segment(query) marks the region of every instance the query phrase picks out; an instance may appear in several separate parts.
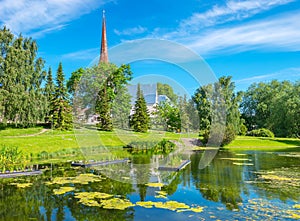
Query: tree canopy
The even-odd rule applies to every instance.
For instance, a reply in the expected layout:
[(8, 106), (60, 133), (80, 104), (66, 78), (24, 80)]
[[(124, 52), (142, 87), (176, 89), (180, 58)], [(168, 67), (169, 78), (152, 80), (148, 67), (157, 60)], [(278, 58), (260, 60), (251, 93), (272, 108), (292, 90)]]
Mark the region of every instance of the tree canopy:
[(274, 80), (268, 83), (255, 83), (250, 86), (244, 94), (241, 106), (242, 115), (245, 120), (248, 130), (266, 128), (274, 132), (275, 136), (282, 137), (299, 137), (300, 135), (300, 86), (300, 81), (293, 83), (286, 81), (281, 82)]
[(34, 125), (40, 121), (43, 121), (46, 110), (46, 99), (43, 92), (42, 84), (46, 77), (46, 73), (43, 69), (44, 65), (44, 59), (37, 57), (37, 52), (38, 48), (36, 42), (30, 38), (25, 38), (21, 35), (16, 37), (5, 27), (0, 30), (0, 117), (3, 123), (13, 123), (17, 126), (26, 127)]

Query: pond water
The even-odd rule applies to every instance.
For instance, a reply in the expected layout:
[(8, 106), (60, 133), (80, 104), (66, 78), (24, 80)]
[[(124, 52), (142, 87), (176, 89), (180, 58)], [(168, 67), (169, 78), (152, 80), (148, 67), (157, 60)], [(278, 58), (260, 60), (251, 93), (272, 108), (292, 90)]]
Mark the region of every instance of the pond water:
[[(43, 165), (47, 168), (41, 176), (19, 178), (15, 179), (0, 179), (0, 220), (122, 220), (249, 220), (295, 220), (300, 219), (300, 153), (266, 152), (242, 152), (236, 153), (228, 151), (219, 151), (211, 163), (203, 169), (199, 169), (199, 162), (203, 156), (203, 152), (195, 152), (190, 155), (191, 163), (184, 169), (179, 172), (168, 172), (161, 174), (154, 171), (148, 163), (153, 157), (145, 155), (135, 156), (130, 161), (137, 163), (142, 167), (130, 166), (132, 176), (122, 178), (128, 182), (119, 182), (100, 173), (98, 169), (92, 169), (72, 168), (69, 163), (53, 165)], [(119, 169), (119, 174), (125, 172)], [(116, 169), (110, 166), (110, 170)]]

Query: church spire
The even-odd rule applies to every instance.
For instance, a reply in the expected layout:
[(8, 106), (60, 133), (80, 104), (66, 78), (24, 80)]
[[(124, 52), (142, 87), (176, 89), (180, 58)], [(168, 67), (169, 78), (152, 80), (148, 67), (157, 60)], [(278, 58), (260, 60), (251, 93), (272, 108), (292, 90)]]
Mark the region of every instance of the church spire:
[(106, 24), (105, 15), (105, 11), (103, 10), (102, 27), (102, 32), (101, 47), (99, 63), (100, 65), (100, 62), (108, 63), (108, 51), (107, 46), (106, 29)]

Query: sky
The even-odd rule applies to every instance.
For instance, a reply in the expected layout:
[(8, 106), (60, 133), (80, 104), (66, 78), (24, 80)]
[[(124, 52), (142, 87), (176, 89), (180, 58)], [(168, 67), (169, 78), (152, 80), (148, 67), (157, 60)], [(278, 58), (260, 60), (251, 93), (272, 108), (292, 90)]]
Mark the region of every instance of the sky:
[[(300, 79), (300, 0), (157, 0), (16, 0), (0, 0), (0, 27), (5, 25), (17, 36), (21, 33), (36, 40), (39, 48), (39, 55), (46, 61), (45, 70), (49, 67), (56, 71), (59, 62), (62, 62), (67, 79), (71, 73), (81, 67), (86, 67), (99, 55), (101, 35), (102, 11), (105, 10), (108, 45), (110, 49), (126, 43), (141, 39), (156, 39), (167, 40), (183, 46), (200, 56), (217, 78), (223, 76), (232, 76), (238, 90), (246, 90), (250, 84), (262, 81), (266, 82), (274, 79), (295, 81)], [(148, 60), (131, 63), (135, 78), (144, 75), (164, 75), (168, 78), (177, 82), (190, 93), (198, 87), (187, 77), (179, 75), (184, 71), (181, 67), (165, 62)], [(158, 46), (155, 50), (161, 55), (167, 52)], [(145, 46), (142, 50), (147, 51), (154, 49)], [(180, 52), (172, 54), (178, 56)]]

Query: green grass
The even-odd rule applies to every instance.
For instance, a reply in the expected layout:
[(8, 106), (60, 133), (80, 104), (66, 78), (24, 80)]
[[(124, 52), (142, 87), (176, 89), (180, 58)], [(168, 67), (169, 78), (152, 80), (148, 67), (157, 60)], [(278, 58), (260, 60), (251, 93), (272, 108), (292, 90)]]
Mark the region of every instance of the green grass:
[(39, 132), (44, 128), (41, 127), (37, 127), (33, 128), (20, 129), (14, 128), (9, 128), (1, 130), (0, 131), (0, 138), (6, 137), (9, 136), (21, 136), (35, 134)]
[[(16, 146), (26, 154), (36, 156), (41, 154), (42, 152), (63, 158), (69, 156), (67, 155), (81, 156), (81, 151), (86, 147), (105, 147), (109, 149), (121, 147), (126, 145), (134, 141), (155, 141), (159, 142), (163, 139), (172, 140), (177, 140), (181, 138), (196, 138), (198, 133), (184, 134), (156, 131), (151, 131), (147, 133), (135, 133), (130, 131), (116, 130), (112, 132), (106, 132), (89, 129), (70, 131), (57, 131), (49, 130), (41, 134), (37, 134), (43, 130), (42, 126), (37, 128), (21, 129), (14, 129), (10, 128), (5, 130), (0, 130), (0, 146)], [(235, 141), (225, 147), (225, 149), (236, 150), (247, 150), (251, 149), (260, 150), (284, 150), (288, 148), (291, 150), (300, 151), (300, 139), (278, 138), (263, 138), (239, 136)]]
[(238, 150), (246, 150), (250, 149), (261, 150), (279, 150), (292, 149), (300, 151), (300, 139), (286, 138), (264, 138), (254, 137), (242, 136), (238, 136), (233, 142), (226, 146), (225, 145), (225, 149)]
[(76, 149), (87, 147), (96, 147), (100, 146), (109, 148), (116, 147), (121, 147), (128, 144), (133, 141), (161, 141), (163, 138), (173, 140), (177, 140), (183, 137), (197, 137), (197, 134), (179, 134), (167, 132), (153, 131), (146, 133), (135, 133), (130, 131), (116, 130), (112, 132), (108, 132), (93, 130), (89, 130), (61, 131), (48, 130), (45, 133), (37, 134), (43, 130), (42, 126), (37, 128), (21, 129), (12, 129), (0, 130), (0, 146), (4, 145), (9, 146), (17, 146), (26, 154), (38, 154), (42, 152), (52, 153), (56, 153), (60, 151), (69, 151), (74, 150), (79, 153)]

